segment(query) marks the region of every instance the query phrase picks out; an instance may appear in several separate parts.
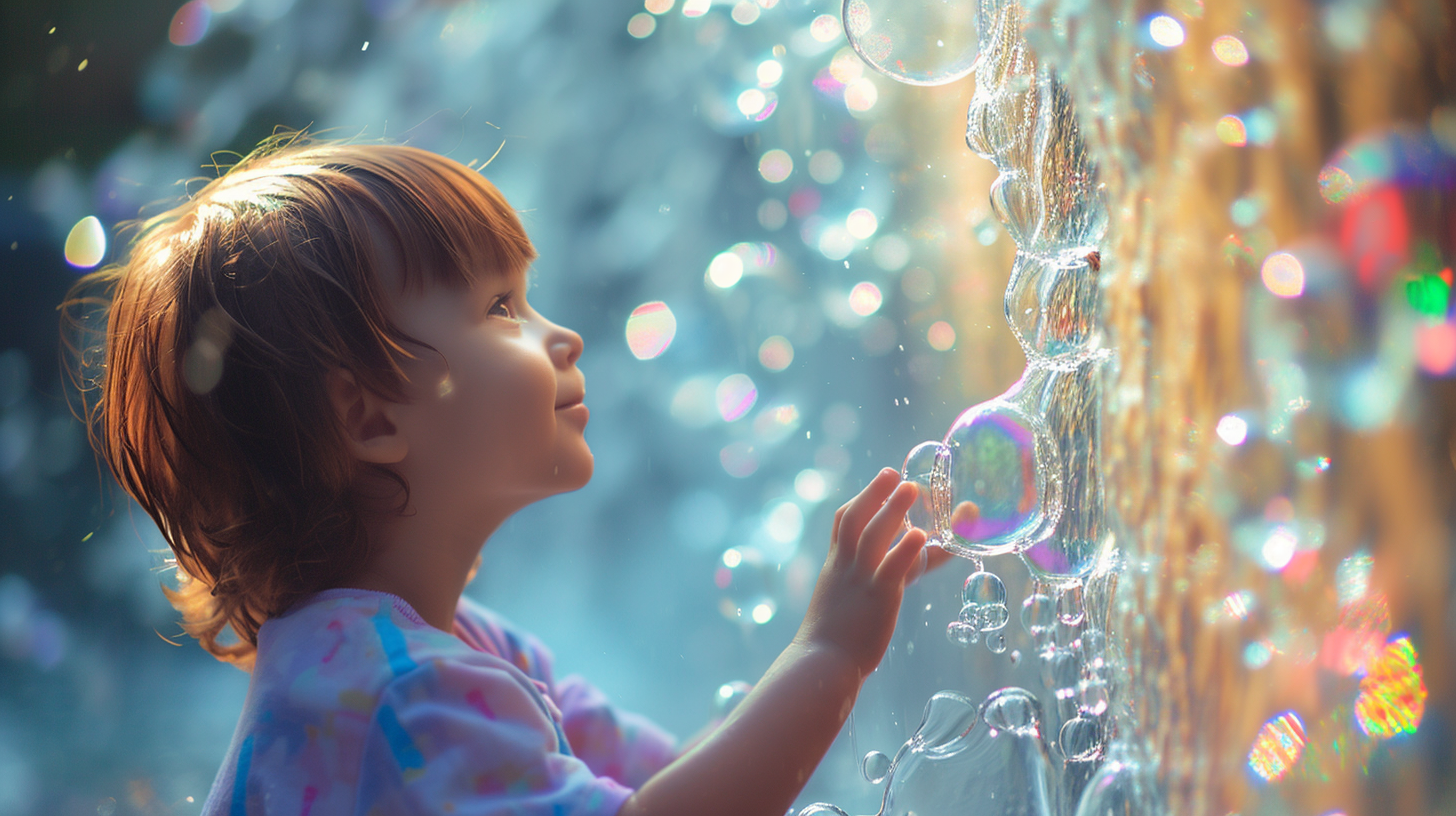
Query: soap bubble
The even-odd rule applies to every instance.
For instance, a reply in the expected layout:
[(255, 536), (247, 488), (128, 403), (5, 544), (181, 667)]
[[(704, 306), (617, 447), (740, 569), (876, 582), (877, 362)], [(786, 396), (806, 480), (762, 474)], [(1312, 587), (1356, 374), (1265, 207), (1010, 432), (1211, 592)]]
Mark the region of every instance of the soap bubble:
[(999, 731), (1010, 731), (1016, 733), (1034, 733), (1040, 724), (1039, 707), (1035, 697), (1025, 690), (1014, 688), (1006, 688), (993, 693), (983, 705), (981, 715), (988, 726)]
[(1035, 635), (1048, 631), (1056, 623), (1056, 608), (1054, 600), (1045, 594), (1033, 593), (1023, 601), (1021, 615), (1022, 624), (1028, 633)]
[(947, 625), (947, 637), (952, 642), (964, 646), (972, 645), (978, 642), (980, 637), (980, 631), (979, 627), (963, 621), (957, 620)]
[(997, 575), (978, 570), (967, 578), (963, 588), (963, 606), (961, 614), (964, 622), (979, 626), (982, 632), (991, 632), (1004, 628), (1009, 618), (1006, 590), (1002, 581)]
[(1059, 621), (1066, 626), (1075, 626), (1081, 623), (1085, 617), (1083, 586), (1079, 581), (1061, 588), (1057, 595), (1057, 616)]
[(902, 475), (905, 480), (914, 482), (919, 488), (918, 498), (906, 516), (906, 526), (924, 530), (932, 541), (943, 543), (948, 538), (949, 518), (951, 451), (946, 445), (935, 441), (927, 441), (915, 447), (908, 455), (902, 469)]
[(1102, 727), (1098, 721), (1078, 716), (1063, 723), (1058, 736), (1058, 745), (1064, 757), (1070, 761), (1088, 761), (1100, 757), (1103, 741)]
[(967, 76), (974, 67), (978, 49), (976, 3), (964, 0), (844, 0), (842, 15), (845, 33), (854, 50), (873, 68), (902, 83), (921, 86), (946, 84)]
[(1057, 650), (1044, 658), (1042, 666), (1044, 684), (1052, 690), (1057, 700), (1071, 700), (1074, 696), (1080, 676), (1080, 665), (1074, 653), (1064, 650)]
[(1060, 484), (1046, 478), (1042, 463), (1052, 461), (1051, 442), (1039, 419), (1006, 402), (992, 401), (969, 408), (954, 422), (944, 442), (952, 451), (949, 512), (949, 529), (963, 548), (951, 543), (946, 547), (963, 555), (994, 555), (1010, 552), (1032, 539), (1046, 526), (1050, 509), (1060, 510), (1059, 499), (1047, 486)]
[(884, 753), (877, 751), (870, 751), (862, 758), (861, 769), (864, 776), (871, 784), (879, 784), (884, 780), (891, 768), (891, 759)]
[(1105, 682), (1099, 679), (1093, 679), (1080, 682), (1077, 688), (1075, 697), (1079, 713), (1083, 715), (1099, 716), (1107, 711), (1109, 704), (1109, 696)]
[(1029, 357), (1063, 368), (1070, 368), (1082, 362), (1098, 350), (1101, 338), (1097, 326), (1101, 294), (1099, 279), (1100, 261), (1089, 257), (1073, 257), (1067, 261), (1017, 254), (1005, 296), (1006, 315), (1013, 332)]
[(986, 645), (989, 651), (995, 654), (1002, 654), (1006, 652), (1008, 645), (1005, 633), (997, 631), (988, 633), (986, 637)]

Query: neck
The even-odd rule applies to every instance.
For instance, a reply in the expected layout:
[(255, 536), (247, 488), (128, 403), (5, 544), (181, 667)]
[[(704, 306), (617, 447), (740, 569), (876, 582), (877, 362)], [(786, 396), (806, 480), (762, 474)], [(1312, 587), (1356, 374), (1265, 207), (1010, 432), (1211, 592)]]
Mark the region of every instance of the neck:
[(440, 517), (415, 507), (410, 515), (388, 515), (371, 526), (370, 533), (374, 552), (365, 567), (349, 583), (357, 588), (391, 593), (405, 600), (428, 624), (444, 631), (451, 631), (457, 605), (483, 544), (508, 514), (466, 525), (450, 526), (428, 521)]

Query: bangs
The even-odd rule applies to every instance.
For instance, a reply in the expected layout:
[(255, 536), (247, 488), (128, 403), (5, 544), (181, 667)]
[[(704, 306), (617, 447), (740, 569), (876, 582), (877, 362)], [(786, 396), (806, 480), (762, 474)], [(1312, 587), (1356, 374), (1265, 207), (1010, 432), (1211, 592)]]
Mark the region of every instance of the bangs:
[(287, 148), (240, 166), (218, 181), (219, 188), (202, 194), (216, 203), (245, 201), (266, 211), (268, 200), (307, 201), (317, 210), (332, 210), (335, 217), (324, 220), (348, 234), (332, 236), (374, 250), (362, 252), (360, 259), (379, 283), (395, 283), (404, 291), (421, 292), (431, 283), (467, 287), (480, 277), (510, 276), (524, 271), (537, 255), (517, 215), (499, 191), (478, 173), (450, 159), (410, 146), (324, 144)]

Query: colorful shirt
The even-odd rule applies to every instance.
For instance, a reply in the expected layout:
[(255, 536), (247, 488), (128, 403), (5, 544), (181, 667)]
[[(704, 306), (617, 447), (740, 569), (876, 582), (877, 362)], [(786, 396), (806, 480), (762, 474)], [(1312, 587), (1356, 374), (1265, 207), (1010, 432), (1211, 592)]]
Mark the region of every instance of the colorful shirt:
[(203, 809), (204, 816), (319, 816), (387, 814), (506, 814), (528, 816), (613, 816), (630, 793), (676, 755), (672, 738), (643, 719), (611, 708), (599, 691), (574, 676), (556, 684), (546, 648), (471, 601), (461, 598), (451, 634), (431, 627), (400, 597), (377, 592), (340, 588), (323, 592), (260, 627), (256, 661), (243, 711), (226, 758)]

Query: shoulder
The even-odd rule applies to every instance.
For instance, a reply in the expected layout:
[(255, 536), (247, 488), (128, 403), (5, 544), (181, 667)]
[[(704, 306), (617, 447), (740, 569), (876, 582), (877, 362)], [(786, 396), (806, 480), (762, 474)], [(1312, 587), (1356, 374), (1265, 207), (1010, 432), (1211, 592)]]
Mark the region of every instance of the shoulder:
[(552, 674), (554, 658), (549, 649), (533, 635), (517, 626), (496, 612), (485, 607), (467, 596), (462, 596), (457, 609), (454, 624), (457, 637), (477, 649), (496, 654), (533, 679), (555, 688)]

